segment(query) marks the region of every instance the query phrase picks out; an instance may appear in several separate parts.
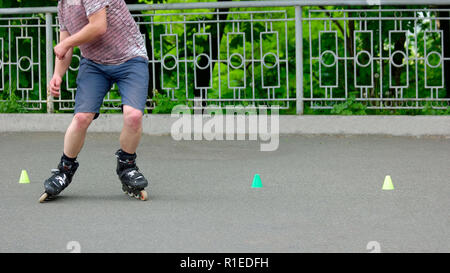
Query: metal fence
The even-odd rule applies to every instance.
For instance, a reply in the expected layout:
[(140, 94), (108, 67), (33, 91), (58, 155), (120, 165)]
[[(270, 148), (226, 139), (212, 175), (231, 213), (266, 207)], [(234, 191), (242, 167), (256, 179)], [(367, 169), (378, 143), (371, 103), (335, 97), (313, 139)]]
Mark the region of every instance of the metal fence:
[[(260, 1), (220, 2), (153, 5), (129, 5), (130, 9), (145, 39), (149, 55), (150, 85), (147, 109), (153, 109), (155, 92), (174, 102), (191, 103), (200, 101), (201, 108), (211, 104), (224, 106), (229, 104), (278, 105), (283, 109), (296, 108), (296, 114), (303, 114), (305, 108), (316, 111), (335, 108), (350, 101), (361, 103), (366, 109), (420, 109), (427, 107), (444, 110), (450, 106), (450, 90), (448, 74), (450, 37), (450, 9), (442, 7), (449, 1), (408, 1), (408, 4), (426, 5), (426, 8), (385, 7), (389, 5), (405, 5), (405, 1), (362, 1), (358, 0), (338, 1)], [(80, 52), (75, 50), (72, 64), (66, 75), (63, 86), (63, 95), (59, 98), (53, 98), (47, 94), (47, 84), (52, 77), (54, 60), (53, 49), (59, 38), (59, 29), (56, 8), (38, 8), (0, 9), (0, 75), (0, 96), (6, 97), (14, 95), (31, 110), (52, 112), (73, 110), (76, 90), (75, 80), (79, 66)], [(114, 86), (104, 101), (103, 110), (120, 109), (120, 96)]]

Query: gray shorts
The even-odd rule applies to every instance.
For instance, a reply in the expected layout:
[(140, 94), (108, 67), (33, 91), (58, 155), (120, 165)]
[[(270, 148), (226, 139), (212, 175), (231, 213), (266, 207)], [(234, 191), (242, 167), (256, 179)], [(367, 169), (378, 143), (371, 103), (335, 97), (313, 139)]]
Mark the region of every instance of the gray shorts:
[(97, 118), (104, 99), (108, 92), (112, 87), (115, 82), (119, 89), (122, 105), (127, 105), (144, 112), (145, 107), (148, 95), (149, 75), (148, 62), (144, 57), (136, 57), (122, 64), (116, 65), (104, 65), (96, 63), (83, 57), (80, 62), (80, 66), (77, 78), (77, 90), (75, 100), (75, 113), (96, 113)]

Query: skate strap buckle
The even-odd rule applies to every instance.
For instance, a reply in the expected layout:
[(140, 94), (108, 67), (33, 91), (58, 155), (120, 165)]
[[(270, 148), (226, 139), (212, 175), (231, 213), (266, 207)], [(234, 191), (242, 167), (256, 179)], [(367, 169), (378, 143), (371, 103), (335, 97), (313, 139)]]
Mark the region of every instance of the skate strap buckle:
[(55, 174), (59, 174), (60, 172), (60, 170), (58, 169), (53, 169), (52, 168), (51, 173)]
[(133, 165), (135, 164), (135, 160), (127, 159), (124, 160), (118, 157), (119, 162), (122, 164), (129, 165)]

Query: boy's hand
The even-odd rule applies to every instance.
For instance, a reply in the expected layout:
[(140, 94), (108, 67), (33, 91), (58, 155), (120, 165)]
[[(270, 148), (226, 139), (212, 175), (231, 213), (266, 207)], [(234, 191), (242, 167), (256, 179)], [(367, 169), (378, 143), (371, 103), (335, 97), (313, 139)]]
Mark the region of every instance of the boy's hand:
[(54, 52), (56, 56), (59, 60), (63, 60), (68, 51), (69, 51), (70, 47), (66, 46), (66, 42), (65, 44), (63, 40), (62, 42), (55, 46), (54, 51)]
[(51, 95), (55, 97), (59, 97), (60, 95), (60, 89), (62, 81), (62, 78), (58, 75), (54, 75), (52, 79), (49, 84), (49, 88)]

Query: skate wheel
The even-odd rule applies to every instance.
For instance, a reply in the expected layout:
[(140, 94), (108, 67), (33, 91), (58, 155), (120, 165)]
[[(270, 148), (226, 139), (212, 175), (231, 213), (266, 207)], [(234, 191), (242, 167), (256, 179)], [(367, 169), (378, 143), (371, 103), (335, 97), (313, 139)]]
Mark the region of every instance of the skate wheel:
[(48, 194), (47, 193), (43, 193), (39, 199), (40, 204), (41, 203), (44, 203), (48, 197)]
[(147, 201), (148, 199), (148, 195), (146, 191), (145, 190), (141, 190), (143, 191), (140, 191), (140, 194), (139, 199), (142, 201)]

